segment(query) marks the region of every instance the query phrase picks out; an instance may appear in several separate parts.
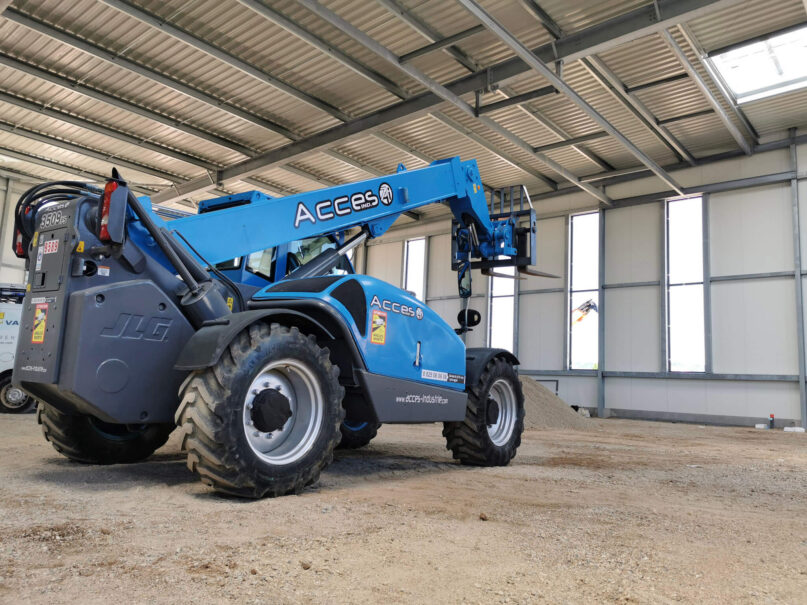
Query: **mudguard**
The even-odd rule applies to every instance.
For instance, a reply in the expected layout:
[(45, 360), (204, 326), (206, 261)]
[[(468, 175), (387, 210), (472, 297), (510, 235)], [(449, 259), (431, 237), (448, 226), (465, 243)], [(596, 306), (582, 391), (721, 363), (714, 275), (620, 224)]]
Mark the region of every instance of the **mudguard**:
[(476, 385), (484, 369), (491, 359), (500, 356), (514, 365), (519, 365), (519, 360), (511, 353), (505, 349), (491, 348), (470, 348), (466, 350), (466, 388), (471, 388)]
[(330, 339), (334, 338), (333, 334), (320, 323), (302, 312), (286, 308), (265, 309), (252, 310), (230, 314), (223, 318), (206, 323), (189, 339), (180, 353), (174, 367), (178, 370), (190, 371), (203, 369), (217, 363), (223, 351), (235, 337), (239, 333), (250, 325), (271, 316), (293, 317), (296, 325), (306, 332), (313, 331)]

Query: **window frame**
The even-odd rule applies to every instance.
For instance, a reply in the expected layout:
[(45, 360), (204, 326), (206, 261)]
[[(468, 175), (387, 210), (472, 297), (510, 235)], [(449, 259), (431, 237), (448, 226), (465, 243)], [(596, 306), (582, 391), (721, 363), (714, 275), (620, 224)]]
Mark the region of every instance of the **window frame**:
[[(701, 281), (687, 281), (671, 283), (670, 278), (670, 205), (679, 202), (696, 199), (700, 199), (701, 235), (701, 243), (706, 235), (704, 230), (709, 227), (704, 219), (704, 214), (707, 199), (705, 194), (664, 200), (664, 290), (665, 351), (664, 367), (666, 373), (673, 374), (689, 373), (696, 374), (707, 374), (709, 369), (707, 335), (706, 300), (706, 262), (703, 244), (699, 247), (701, 258)], [(704, 360), (703, 369), (699, 370), (681, 370), (672, 368), (673, 357), (672, 350), (671, 292), (674, 288), (699, 285), (702, 290), (702, 301), (701, 310), (703, 322), (703, 356)]]
[[(414, 292), (415, 297), (425, 303), (427, 294), (428, 266), (428, 236), (421, 236), (417, 237), (404, 239), (402, 285), (404, 290), (410, 292)], [(422, 298), (417, 296), (417, 291), (408, 289), (409, 273), (410, 269), (409, 265), (410, 255), (409, 250), (410, 242), (423, 241), (423, 255), (422, 278), (421, 288), (422, 294)]]
[(566, 367), (571, 371), (590, 371), (592, 368), (575, 368), (572, 363), (573, 357), (573, 341), (572, 334), (574, 322), (572, 318), (573, 307), (572, 302), (575, 295), (589, 293), (596, 295), (598, 308), (597, 317), (598, 344), (596, 354), (596, 370), (600, 368), (602, 364), (600, 353), (601, 348), (599, 343), (600, 331), (599, 323), (602, 319), (599, 312), (602, 302), (599, 298), (600, 291), (599, 274), (601, 242), (598, 242), (598, 252), (596, 262), (598, 278), (596, 288), (574, 289), (574, 218), (584, 216), (597, 215), (598, 238), (601, 234), (600, 223), (603, 219), (602, 213), (598, 210), (588, 211), (569, 214), (569, 223), (567, 249), (568, 263), (567, 267), (568, 279), (568, 287), (566, 293), (566, 314), (567, 318), (566, 335)]

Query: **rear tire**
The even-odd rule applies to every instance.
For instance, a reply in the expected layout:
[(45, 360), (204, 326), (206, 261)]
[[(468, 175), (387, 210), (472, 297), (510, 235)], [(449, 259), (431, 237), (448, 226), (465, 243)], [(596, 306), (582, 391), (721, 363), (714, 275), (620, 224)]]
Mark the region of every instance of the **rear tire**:
[(138, 462), (144, 460), (165, 443), (175, 426), (171, 424), (159, 424), (135, 426), (105, 423), (89, 415), (68, 415), (45, 403), (38, 401), (37, 420), (41, 426), (45, 437), (59, 453), (74, 461), (91, 464), (113, 464)]
[(452, 451), (453, 457), (465, 465), (482, 466), (506, 466), (514, 456), (520, 444), (524, 417), (524, 399), (520, 382), (512, 364), (499, 356), (487, 363), (477, 383), (468, 387), (468, 396), (465, 419), (460, 422), (444, 422), (443, 434), (447, 441), (447, 449)]
[(217, 491), (236, 496), (255, 498), (296, 493), (318, 480), (320, 473), (333, 459), (333, 450), (340, 438), (339, 427), (344, 417), (342, 402), (344, 391), (338, 380), (340, 370), (330, 362), (328, 349), (318, 346), (314, 337), (301, 334), (297, 328), (257, 323), (240, 333), (224, 351), (216, 365), (191, 375), (183, 387), (182, 400), (176, 414), (176, 421), (184, 433), (182, 448), (187, 454), (188, 467), (205, 483)]
[(341, 439), (337, 447), (339, 449), (357, 449), (368, 445), (377, 435), (380, 424), (365, 421), (360, 422), (344, 420), (340, 426)]
[(0, 378), (0, 413), (7, 413), (14, 414), (25, 413), (33, 410), (36, 405), (36, 400), (32, 398), (20, 389), (11, 385), (11, 373), (9, 373)]

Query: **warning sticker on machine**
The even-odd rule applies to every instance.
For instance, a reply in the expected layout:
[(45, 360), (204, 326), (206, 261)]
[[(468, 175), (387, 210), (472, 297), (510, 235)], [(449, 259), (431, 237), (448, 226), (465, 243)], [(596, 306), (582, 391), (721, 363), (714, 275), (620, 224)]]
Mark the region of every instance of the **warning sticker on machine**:
[(40, 271), (42, 267), (43, 257), (43, 246), (38, 246), (37, 250), (36, 271)]
[(371, 324), (371, 343), (375, 344), (384, 345), (386, 338), (387, 316), (386, 312), (373, 310)]
[(48, 303), (41, 303), (36, 305), (35, 310), (32, 334), (31, 342), (35, 344), (40, 344), (44, 342), (48, 309)]
[(97, 273), (99, 276), (108, 277), (110, 274), (110, 267), (108, 266), (101, 266), (99, 265), (97, 269)]
[(422, 379), (434, 380), (460, 384), (464, 383), (464, 376), (456, 374), (444, 372), (425, 369), (422, 369), (421, 374)]

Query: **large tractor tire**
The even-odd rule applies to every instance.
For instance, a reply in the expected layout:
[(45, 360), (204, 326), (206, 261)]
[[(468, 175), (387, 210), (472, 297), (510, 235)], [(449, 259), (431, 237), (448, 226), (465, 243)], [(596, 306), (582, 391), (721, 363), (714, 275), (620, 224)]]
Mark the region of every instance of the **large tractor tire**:
[(357, 449), (368, 445), (377, 435), (378, 429), (380, 425), (373, 422), (362, 421), (362, 422), (347, 420), (347, 419), (342, 422), (340, 427), (341, 439), (337, 447), (339, 449)]
[(344, 391), (338, 380), (339, 369), (330, 362), (328, 349), (318, 346), (313, 336), (306, 337), (295, 327), (290, 328), (276, 324), (256, 323), (239, 334), (222, 354), (216, 365), (192, 374), (183, 386), (181, 403), (176, 414), (176, 421), (184, 432), (182, 448), (187, 454), (188, 467), (206, 484), (221, 492), (242, 497), (258, 498), (296, 493), (318, 480), (320, 472), (332, 461), (334, 448), (340, 439), (340, 425), (344, 417), (342, 402)]
[(45, 437), (59, 453), (74, 461), (91, 464), (113, 464), (138, 462), (147, 458), (167, 441), (170, 434), (176, 427), (172, 424), (126, 425), (105, 423), (92, 416), (84, 415), (66, 415), (46, 403), (38, 402), (37, 419), (42, 428)]
[(458, 422), (444, 422), (443, 434), (447, 441), (447, 447), (462, 464), (477, 466), (506, 466), (515, 455), (521, 441), (524, 415), (524, 397), (518, 376), (512, 364), (503, 358), (495, 357), (487, 364), (476, 385), (468, 385), (468, 396), (465, 420)]
[(36, 405), (36, 401), (20, 389), (11, 384), (11, 374), (10, 372), (0, 377), (0, 413), (9, 413), (13, 414), (31, 412)]

